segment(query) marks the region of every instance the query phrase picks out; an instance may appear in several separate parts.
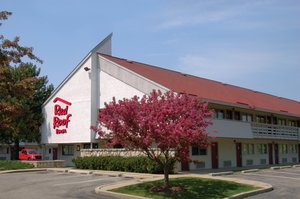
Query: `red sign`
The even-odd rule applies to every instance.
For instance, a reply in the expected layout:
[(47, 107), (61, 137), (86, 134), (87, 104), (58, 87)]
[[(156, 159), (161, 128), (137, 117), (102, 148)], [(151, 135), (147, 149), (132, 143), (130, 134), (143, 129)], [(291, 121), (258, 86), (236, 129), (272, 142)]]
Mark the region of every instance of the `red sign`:
[[(58, 97), (56, 97), (53, 101), (54, 103), (61, 102), (61, 103), (59, 104), (55, 104), (54, 107), (53, 127), (56, 131), (56, 134), (63, 134), (67, 133), (67, 129), (70, 121), (70, 117), (73, 115), (68, 113), (69, 106), (71, 106), (71, 103), (65, 100)], [(60, 104), (62, 103), (66, 106), (62, 107)]]

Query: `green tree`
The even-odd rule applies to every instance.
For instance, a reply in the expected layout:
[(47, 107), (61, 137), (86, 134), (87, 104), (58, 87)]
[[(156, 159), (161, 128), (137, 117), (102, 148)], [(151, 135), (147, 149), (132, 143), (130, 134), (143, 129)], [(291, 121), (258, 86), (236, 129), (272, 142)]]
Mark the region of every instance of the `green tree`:
[[(5, 39), (3, 35), (0, 35), (0, 142), (9, 144), (14, 143), (14, 158), (18, 160), (18, 150), (20, 141), (34, 141), (39, 142), (40, 138), (39, 127), (41, 126), (43, 119), (41, 107), (43, 103), (49, 96), (53, 90), (53, 84), (48, 85), (48, 81), (46, 76), (40, 76), (40, 69), (30, 61), (41, 63), (43, 62), (33, 54), (33, 48), (24, 47), (19, 44), (19, 39), (17, 36), (13, 41)], [(4, 11), (0, 12), (0, 21), (6, 20), (12, 13)]]

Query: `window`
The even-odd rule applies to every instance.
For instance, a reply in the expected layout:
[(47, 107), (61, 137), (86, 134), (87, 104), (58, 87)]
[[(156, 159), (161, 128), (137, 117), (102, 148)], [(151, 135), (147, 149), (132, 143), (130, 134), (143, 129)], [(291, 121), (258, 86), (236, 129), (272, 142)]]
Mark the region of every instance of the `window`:
[(0, 154), (8, 154), (9, 152), (9, 148), (8, 147), (4, 147), (0, 146)]
[(286, 144), (279, 144), (279, 152), (282, 154), (288, 154), (288, 145)]
[[(91, 149), (91, 143), (86, 143), (84, 144), (83, 145), (83, 149)], [(98, 149), (98, 143), (92, 143), (92, 149)]]
[(235, 111), (234, 116), (235, 121), (236, 120), (240, 120), (241, 119), (240, 116), (240, 112), (239, 111)]
[(265, 116), (257, 115), (256, 118), (256, 122), (261, 123), (266, 123), (266, 119)]
[(254, 144), (243, 144), (243, 153), (246, 155), (250, 155), (254, 154)]
[(267, 144), (258, 144), (257, 147), (258, 154), (267, 154)]
[(245, 122), (252, 122), (252, 115), (251, 114), (243, 113), (242, 114), (242, 118), (241, 116), (242, 119), (241, 120)]
[(231, 110), (226, 110), (226, 119), (232, 120), (233, 119), (233, 115)]
[(290, 144), (292, 145), (288, 145), (288, 152), (292, 154), (296, 154), (297, 152), (297, 145), (295, 144)]
[(289, 120), (288, 122), (288, 126), (298, 127), (297, 126), (297, 122), (292, 120)]
[(284, 119), (279, 119), (278, 117), (277, 123), (278, 121), (278, 125), (285, 126), (286, 126), (286, 120)]
[(62, 155), (70, 156), (74, 155), (74, 146), (72, 145), (63, 145), (62, 148)]
[(83, 146), (83, 149), (90, 149), (90, 144), (89, 143), (85, 143)]
[(214, 115), (216, 119), (224, 119), (224, 111), (222, 110), (215, 110), (215, 115)]
[(192, 154), (193, 156), (200, 155), (207, 155), (207, 149), (198, 147), (196, 146), (192, 146)]

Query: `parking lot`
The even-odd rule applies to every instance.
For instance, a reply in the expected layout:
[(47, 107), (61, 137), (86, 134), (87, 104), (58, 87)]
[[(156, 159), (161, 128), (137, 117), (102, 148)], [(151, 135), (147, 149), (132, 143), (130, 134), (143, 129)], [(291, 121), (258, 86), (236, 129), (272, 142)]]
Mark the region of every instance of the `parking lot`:
[(41, 199), (39, 198), (48, 199), (66, 199), (83, 198), (87, 199), (94, 198), (108, 199), (114, 197), (109, 197), (98, 195), (94, 192), (95, 187), (105, 184), (111, 183), (119, 181), (128, 180), (128, 179), (120, 177), (98, 176), (93, 175), (68, 173), (48, 172), (28, 172), (26, 173), (22, 173), (2, 174), (0, 177), (0, 198), (19, 199)]
[(233, 175), (227, 176), (229, 177), (240, 178), (251, 180), (264, 182), (273, 185), (274, 189), (273, 191), (254, 196), (250, 198), (263, 199), (274, 199), (274, 198), (278, 199), (280, 198), (285, 199), (289, 198), (290, 199), (296, 199), (300, 198), (300, 169), (299, 167), (297, 168), (291, 168), (276, 170), (267, 169), (263, 170), (259, 170), (258, 172), (248, 173), (237, 173)]

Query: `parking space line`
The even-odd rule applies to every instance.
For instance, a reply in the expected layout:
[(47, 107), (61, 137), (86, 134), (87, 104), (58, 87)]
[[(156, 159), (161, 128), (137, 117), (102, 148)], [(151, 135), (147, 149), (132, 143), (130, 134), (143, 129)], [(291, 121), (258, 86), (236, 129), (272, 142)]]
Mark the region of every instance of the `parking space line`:
[(248, 174), (243, 174), (241, 175), (252, 176), (250, 175), (255, 176), (261, 176), (265, 177), (280, 178), (287, 179), (296, 180), (300, 180), (300, 178), (295, 178), (283, 176), (270, 175), (260, 174), (254, 174), (246, 173)]
[(65, 183), (55, 184), (52, 186), (58, 186), (67, 185), (78, 184), (92, 182), (101, 181), (106, 180), (111, 178), (102, 178), (100, 179), (88, 180), (84, 181), (74, 182)]

